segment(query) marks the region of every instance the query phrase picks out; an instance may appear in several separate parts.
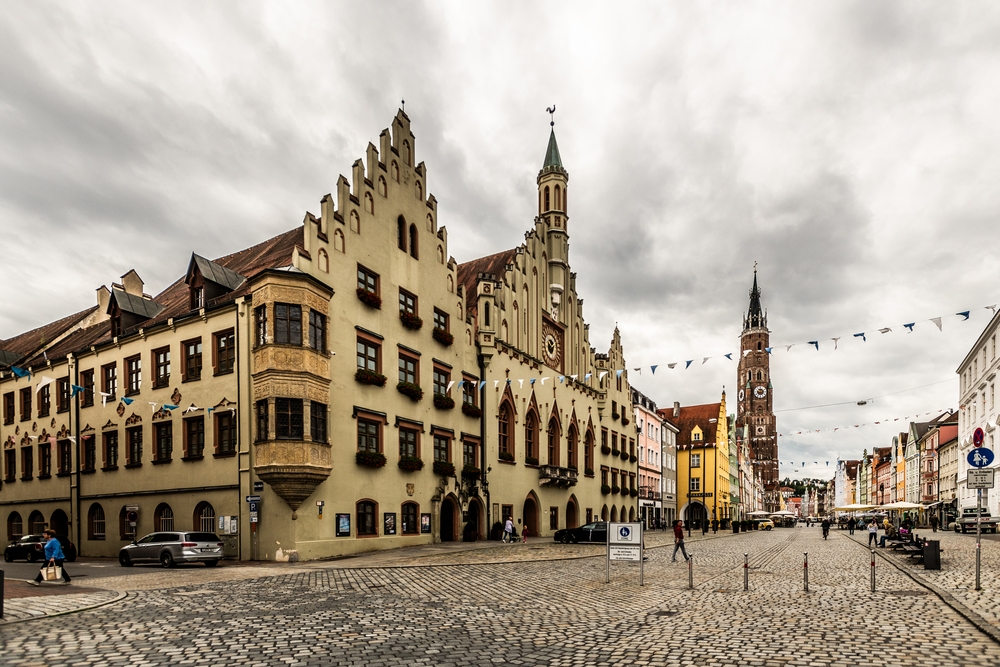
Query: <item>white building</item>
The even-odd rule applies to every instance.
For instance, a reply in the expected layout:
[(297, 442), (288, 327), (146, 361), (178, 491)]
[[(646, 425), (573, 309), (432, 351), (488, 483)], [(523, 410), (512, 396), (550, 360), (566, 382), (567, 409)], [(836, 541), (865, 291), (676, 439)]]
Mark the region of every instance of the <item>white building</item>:
[[(968, 468), (967, 456), (973, 445), (973, 434), (977, 428), (982, 428), (985, 434), (983, 446), (995, 452), (998, 421), (995, 399), (995, 388), (997, 372), (1000, 365), (997, 354), (997, 337), (1000, 326), (1000, 313), (996, 313), (956, 371), (960, 377), (958, 467), (957, 481), (958, 493), (958, 509), (975, 508), (977, 492), (966, 487), (966, 480)], [(995, 490), (983, 490), (983, 506), (989, 509), (991, 515), (1000, 515), (1000, 504)], [(996, 468), (1000, 463), (996, 458), (990, 467)]]

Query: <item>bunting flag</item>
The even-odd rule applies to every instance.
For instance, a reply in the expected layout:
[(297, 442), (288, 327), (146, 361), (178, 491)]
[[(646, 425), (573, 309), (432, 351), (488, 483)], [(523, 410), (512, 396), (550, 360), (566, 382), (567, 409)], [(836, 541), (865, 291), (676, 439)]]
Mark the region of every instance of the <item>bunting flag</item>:
[(888, 333), (892, 331), (892, 329), (888, 327), (883, 327), (885, 328), (880, 328), (879, 331), (880, 333), (884, 334)]
[(565, 379), (565, 376), (560, 375), (558, 378), (560, 384), (563, 384)]
[(932, 322), (936, 325), (939, 330), (939, 331), (943, 331), (942, 326), (942, 318), (940, 317), (934, 317), (936, 318), (931, 318), (931, 322)]
[(857, 333), (853, 335), (856, 339), (858, 337), (862, 338), (863, 342), (866, 342), (866, 337), (864, 332), (860, 332), (862, 333)]
[[(584, 382), (585, 382), (589, 381), (592, 376), (592, 373), (586, 373)], [(575, 380), (579, 376), (575, 375), (571, 377)]]
[(732, 353), (726, 353), (724, 356), (731, 361), (732, 359)]
[(624, 369), (620, 369), (616, 371), (616, 378), (620, 378), (624, 372)]
[(599, 380), (603, 380), (604, 376), (609, 372), (605, 371), (601, 371), (599, 374)]
[(102, 398), (102, 407), (106, 407), (107, 399), (112, 395), (109, 393), (105, 392), (101, 391), (103, 392), (99, 392)]
[(11, 370), (15, 376), (19, 378), (30, 377), (31, 375), (30, 371), (15, 366), (11, 366)]
[(40, 392), (43, 388), (54, 383), (55, 379), (44, 375), (39, 378), (39, 382), (36, 386), (36, 393)]
[(812, 341), (808, 341), (808, 343), (814, 345), (815, 348), (818, 352), (819, 348), (819, 342), (816, 340)]
[(786, 352), (790, 351), (793, 346), (794, 348), (794, 344), (788, 344), (790, 345), (785, 345), (786, 351)]
[[(657, 369), (658, 365), (652, 365), (650, 366), (651, 370), (651, 372), (654, 376), (655, 375), (656, 367)], [(729, 356), (731, 355), (726, 355)]]
[(742, 352), (744, 358), (750, 354), (753, 351), (748, 349), (749, 350), (744, 350), (743, 353)]
[(839, 349), (838, 348), (838, 343), (840, 339), (840, 337), (835, 337), (830, 339), (833, 340), (835, 344), (835, 350)]
[(551, 376), (541, 377), (541, 385), (544, 386), (546, 380), (551, 379)]
[(167, 404), (163, 404), (163, 408), (171, 411), (176, 410), (179, 406)]
[(183, 412), (188, 413), (195, 412), (201, 410), (202, 408), (192, 405)]
[(676, 367), (677, 365), (677, 363), (667, 363), (668, 369), (672, 369)]
[(634, 371), (641, 375), (641, 367), (636, 367), (638, 368), (634, 368)]
[[(573, 382), (577, 381), (578, 375), (579, 374), (574, 374), (570, 376), (569, 376), (571, 380), (575, 381)], [(587, 375), (588, 379), (590, 375), (592, 375), (588, 373)]]
[(156, 407), (159, 403), (151, 401), (147, 403), (151, 406), (151, 411), (154, 412), (156, 411)]
[(962, 321), (968, 320), (970, 316), (970, 311), (962, 311), (955, 314), (964, 318)]
[(496, 389), (498, 386), (500, 381), (498, 380), (494, 380), (494, 388)]
[[(523, 388), (523, 385), (524, 379), (520, 379), (518, 380), (519, 384), (519, 388)], [(508, 385), (510, 384), (510, 380), (508, 380)]]
[(765, 350), (770, 356), (772, 353), (773, 347), (766, 347)]
[[(465, 383), (465, 380), (463, 379), (458, 382), (457, 389), (461, 389)], [(450, 389), (450, 384), (449, 387)]]
[(687, 360), (686, 362), (685, 369), (689, 368), (690, 366), (693, 362), (693, 360)]
[(482, 380), (484, 381), (480, 381), (478, 389), (481, 391), (485, 387), (486, 383), (486, 381)]
[(84, 391), (84, 387), (83, 387), (76, 385), (71, 385), (71, 398)]
[(211, 413), (216, 409), (214, 407), (211, 407), (207, 408), (207, 415), (209, 415), (210, 417)]
[(909, 333), (913, 333), (913, 328), (915, 325), (915, 323), (909, 323), (907, 324), (903, 324), (904, 327), (907, 328)]
[(135, 400), (127, 397), (123, 397), (121, 400), (126, 406), (131, 405), (134, 401)]
[(702, 365), (703, 365), (712, 357), (704, 357), (703, 360)]

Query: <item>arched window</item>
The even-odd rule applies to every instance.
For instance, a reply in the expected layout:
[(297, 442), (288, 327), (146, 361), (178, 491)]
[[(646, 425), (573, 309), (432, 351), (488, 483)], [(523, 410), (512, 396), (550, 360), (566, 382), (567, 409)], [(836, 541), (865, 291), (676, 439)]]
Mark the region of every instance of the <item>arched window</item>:
[(608, 521), (609, 515), (609, 513), (607, 505), (602, 506), (601, 516), (601, 520), (604, 521)]
[(93, 540), (104, 540), (106, 535), (106, 522), (105, 513), (102, 506), (98, 503), (93, 503), (90, 507), (88, 514), (88, 539)]
[(538, 453), (537, 449), (538, 439), (538, 421), (534, 412), (529, 412), (526, 417), (525, 422), (525, 451), (526, 463), (529, 459), (536, 464), (538, 463)]
[(396, 161), (391, 162), (390, 174), (393, 180), (398, 183), (399, 181), (399, 170), (398, 165)]
[(386, 198), (387, 194), (387, 184), (385, 178), (379, 175), (378, 184), (378, 190), (380, 195)]
[(618, 521), (618, 514), (616, 506), (612, 506), (610, 517), (610, 522), (614, 523)]
[(498, 445), (500, 454), (513, 454), (510, 436), (510, 430), (512, 419), (509, 404), (505, 401), (501, 406), (498, 415)]
[(203, 532), (215, 532), (215, 525), (216, 515), (213, 506), (204, 500), (195, 507), (193, 518), (193, 530)]
[(36, 510), (29, 515), (29, 526), (30, 534), (39, 534), (43, 533), (46, 527), (46, 523), (44, 517), (40, 512)]
[(410, 145), (407, 140), (404, 140), (402, 144), (402, 155), (404, 163), (411, 166), (411, 158)]
[(484, 327), (490, 327), (490, 305), (488, 302), (484, 304)]
[(350, 228), (352, 232), (360, 233), (360, 219), (356, 211), (352, 210), (350, 214)]
[(556, 210), (561, 210), (561, 187), (557, 184), (554, 189), (555, 201), (555, 206)]
[(426, 223), (427, 231), (433, 233), (434, 231), (434, 226), (433, 217), (431, 214), (427, 214)]
[(410, 502), (402, 504), (401, 513), (401, 531), (403, 535), (415, 535), (419, 534), (419, 507), (416, 503)]
[(23, 524), (21, 515), (15, 511), (8, 516), (7, 523), (7, 536), (10, 541), (15, 541), (23, 537)]
[(762, 344), (763, 343), (759, 342), (757, 344), (757, 350), (760, 351), (762, 350)]
[(758, 381), (762, 381), (763, 379), (763, 375), (762, 371), (758, 371), (758, 378), (757, 376)]
[(438, 261), (441, 265), (445, 263), (444, 258), (444, 251), (442, 246), (438, 244), (437, 249), (437, 257)]
[(559, 439), (560, 437), (558, 421), (553, 417), (549, 422), (547, 432), (548, 456), (548, 465), (559, 466)]
[(410, 247), (409, 251), (411, 256), (416, 259), (418, 259), (418, 232), (415, 225), (411, 223), (409, 230), (409, 239)]
[(417, 180), (415, 187), (415, 192), (417, 200), (423, 200), (423, 191), (421, 182)]
[(174, 530), (174, 517), (172, 509), (167, 503), (162, 503), (154, 510), (154, 531), (170, 531)]
[(371, 193), (367, 192), (365, 194), (365, 208), (368, 213), (374, 214), (374, 201)]
[(356, 533), (358, 537), (365, 536), (378, 536), (376, 519), (377, 515), (377, 506), (375, 502), (368, 500), (364, 500), (357, 503), (356, 507), (357, 521)]
[[(334, 233), (334, 250), (342, 253), (346, 253), (346, 245), (345, 238), (341, 230), (337, 229)], [(321, 253), (322, 261), (325, 261), (326, 266), (324, 267), (321, 262), (321, 270), (328, 271), (328, 266), (329, 260), (324, 251), (321, 249)]]
[[(320, 271), (325, 273), (329, 272), (329, 258), (326, 250), (321, 248), (318, 254), (318, 267)], [(343, 237), (341, 231), (336, 229), (334, 234), (335, 238), (335, 246), (336, 244), (337, 235), (340, 234), (341, 241)]]
[(592, 431), (588, 430), (585, 437), (585, 441), (584, 458), (585, 470), (591, 470), (589, 474), (593, 474), (594, 464), (593, 454), (595, 441), (594, 440), (594, 436)]
[(454, 293), (454, 280), (452, 276), (448, 275), (446, 279), (446, 283), (447, 287), (449, 293)]
[(407, 248), (407, 233), (405, 219), (401, 216), (397, 220), (397, 245), (400, 250), (406, 252)]
[(132, 525), (127, 519), (128, 511), (126, 506), (122, 506), (119, 515), (120, 538), (123, 540), (130, 540), (135, 538), (137, 529), (137, 526)]
[(543, 199), (544, 203), (543, 208), (543, 212), (546, 212), (550, 210), (550, 191), (548, 186), (546, 186), (543, 191)]
[(567, 445), (567, 465), (572, 468), (577, 468), (577, 441), (578, 437), (577, 433), (577, 429), (575, 425), (571, 425), (568, 432)]

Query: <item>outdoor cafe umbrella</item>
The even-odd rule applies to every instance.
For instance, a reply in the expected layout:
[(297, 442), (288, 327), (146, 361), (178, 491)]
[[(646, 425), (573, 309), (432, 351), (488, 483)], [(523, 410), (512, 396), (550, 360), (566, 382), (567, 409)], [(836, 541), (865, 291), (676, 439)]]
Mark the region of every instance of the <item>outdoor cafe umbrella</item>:
[(751, 516), (768, 516), (769, 514), (768, 512), (760, 510), (756, 511), (750, 512), (746, 515)]
[(855, 503), (848, 505), (834, 508), (834, 511), (845, 511), (849, 512), (858, 511), (870, 510), (876, 507), (873, 505)]
[(878, 510), (890, 510), (895, 511), (923, 509), (924, 505), (903, 501), (898, 501), (896, 502), (878, 506)]

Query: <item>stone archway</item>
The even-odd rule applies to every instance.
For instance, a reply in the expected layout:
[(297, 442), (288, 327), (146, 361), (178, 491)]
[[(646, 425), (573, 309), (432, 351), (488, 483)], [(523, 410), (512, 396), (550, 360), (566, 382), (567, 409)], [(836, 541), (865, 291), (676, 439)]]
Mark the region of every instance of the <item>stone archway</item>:
[(69, 521), (65, 511), (58, 509), (52, 513), (50, 520), (49, 527), (55, 531), (58, 537), (69, 537)]
[(524, 501), (523, 510), (523, 523), (528, 527), (529, 536), (536, 537), (539, 535), (538, 528), (538, 504), (533, 494), (529, 494)]
[(634, 523), (636, 519), (635, 518), (635, 508), (633, 507), (629, 509), (629, 522), (630, 522)]
[(579, 510), (575, 496), (572, 496), (567, 503), (566, 512), (566, 527), (567, 529), (579, 527)]
[(619, 521), (618, 520), (618, 511), (616, 507), (617, 506), (612, 506), (611, 511), (610, 518), (610, 522), (614, 523)]
[(686, 506), (684, 510), (684, 518), (686, 525), (693, 529), (701, 529), (704, 522), (708, 521), (708, 515), (706, 507), (702, 504), (697, 502), (693, 502)]
[(468, 518), (463, 529), (463, 541), (468, 542), (473, 542), (482, 539), (482, 515), (483, 511), (482, 506), (478, 499), (472, 498), (469, 502), (467, 514)]
[(440, 527), (440, 540), (443, 542), (451, 542), (456, 541), (456, 529), (458, 522), (458, 506), (453, 498), (449, 497), (444, 499), (441, 505), (440, 519), (439, 523)]

